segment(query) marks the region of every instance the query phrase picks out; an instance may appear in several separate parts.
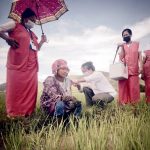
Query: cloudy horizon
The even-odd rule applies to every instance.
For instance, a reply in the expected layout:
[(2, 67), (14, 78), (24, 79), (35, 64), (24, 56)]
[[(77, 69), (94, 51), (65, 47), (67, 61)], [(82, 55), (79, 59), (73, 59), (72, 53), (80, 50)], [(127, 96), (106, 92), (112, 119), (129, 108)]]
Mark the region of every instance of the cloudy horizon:
[[(61, 58), (67, 60), (68, 64), (70, 68), (70, 75), (80, 75), (81, 73), (80, 68), (81, 64), (87, 61), (92, 61), (98, 71), (109, 71), (109, 66), (112, 62), (114, 57), (116, 48), (118, 43), (122, 42), (121, 33), (124, 28), (131, 28), (133, 31), (133, 40), (138, 40), (141, 44), (141, 50), (149, 48), (150, 50), (150, 9), (149, 11), (146, 9), (150, 2), (146, 1), (140, 4), (140, 1), (130, 0), (132, 1), (127, 0), (127, 4), (122, 1), (117, 7), (114, 3), (108, 7), (109, 12), (105, 11), (108, 1), (104, 2), (104, 1), (93, 0), (93, 6), (91, 1), (87, 0), (86, 6), (81, 0), (72, 1), (66, 0), (69, 11), (66, 13), (57, 21), (43, 25), (44, 30), (47, 36), (49, 42), (44, 44), (39, 54), (39, 80), (42, 81), (49, 75), (51, 74), (51, 65), (54, 60)], [(8, 49), (9, 48), (5, 42), (0, 39), (0, 78), (0, 83), (5, 82), (6, 78), (6, 70), (5, 66)], [(34, 30), (40, 38), (41, 32), (39, 26), (37, 26)], [(4, 23), (6, 15), (0, 17), (0, 24)], [(6, 0), (2, 0), (3, 6), (6, 2), (7, 5)], [(131, 7), (134, 3), (136, 1), (136, 7)], [(90, 7), (93, 12), (84, 12), (90, 10)], [(5, 4), (6, 10), (10, 9), (6, 5)], [(5, 9), (0, 6), (0, 10)], [(122, 7), (123, 3), (126, 8)], [(101, 5), (105, 5), (104, 9)], [(83, 6), (83, 10), (79, 8)], [(95, 13), (98, 15), (96, 19)], [(118, 23), (114, 20), (117, 19)], [(137, 14), (137, 8), (139, 12)], [(121, 1), (115, 0), (117, 2)], [(124, 14), (126, 11), (126, 15)]]

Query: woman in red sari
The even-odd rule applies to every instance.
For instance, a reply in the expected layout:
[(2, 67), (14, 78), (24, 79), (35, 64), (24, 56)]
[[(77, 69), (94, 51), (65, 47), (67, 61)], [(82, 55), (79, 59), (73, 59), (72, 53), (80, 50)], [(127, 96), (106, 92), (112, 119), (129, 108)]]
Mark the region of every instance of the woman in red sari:
[(119, 45), (121, 49), (120, 54), (119, 52), (120, 60), (123, 62), (127, 65), (128, 69), (128, 79), (122, 80), (120, 80), (118, 84), (119, 92), (119, 104), (123, 104), (121, 105), (128, 104), (133, 104), (137, 103), (140, 99), (140, 95), (139, 80), (139, 74), (142, 70), (142, 65), (139, 66), (139, 64), (142, 64), (141, 53), (139, 50), (139, 43), (131, 40), (132, 32), (130, 29), (124, 29), (122, 33), (123, 41), (125, 41), (125, 43)]
[(33, 28), (36, 17), (35, 13), (30, 9), (28, 7), (22, 14), (21, 23), (18, 23), (12, 20), (12, 21), (5, 24), (0, 27), (0, 37), (4, 39), (10, 46), (7, 59), (7, 74), (6, 95), (6, 104), (7, 116), (10, 117), (21, 117), (30, 116), (34, 111), (36, 104), (37, 94), (38, 78), (37, 80), (38, 64), (37, 51), (41, 48), (42, 44), (46, 41), (46, 37), (44, 34), (41, 38), (41, 41), (38, 43), (36, 35), (29, 29)]
[(145, 83), (145, 91), (146, 103), (149, 104), (150, 104), (150, 50), (145, 50), (143, 54), (143, 70), (142, 79), (144, 79)]

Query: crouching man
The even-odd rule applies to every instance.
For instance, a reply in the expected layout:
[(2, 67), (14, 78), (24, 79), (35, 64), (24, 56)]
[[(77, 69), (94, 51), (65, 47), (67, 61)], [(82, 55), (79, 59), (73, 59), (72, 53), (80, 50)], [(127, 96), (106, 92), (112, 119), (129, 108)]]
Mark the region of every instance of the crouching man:
[(104, 75), (100, 72), (95, 71), (95, 68), (92, 62), (87, 62), (83, 64), (82, 63), (81, 70), (84, 75), (84, 77), (76, 81), (75, 80), (77, 88), (78, 86), (79, 91), (83, 91), (85, 96), (87, 106), (97, 105), (97, 106), (101, 108), (105, 108), (107, 105), (109, 103), (113, 101), (117, 93), (116, 92), (112, 85), (109, 82)]

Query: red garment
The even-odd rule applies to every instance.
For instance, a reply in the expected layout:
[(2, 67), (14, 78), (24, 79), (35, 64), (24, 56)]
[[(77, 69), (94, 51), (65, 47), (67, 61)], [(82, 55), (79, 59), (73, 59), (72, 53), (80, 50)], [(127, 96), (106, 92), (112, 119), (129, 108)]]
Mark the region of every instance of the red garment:
[(129, 104), (129, 103), (133, 104), (137, 103), (140, 99), (140, 94), (139, 81), (139, 77), (137, 76), (129, 76), (127, 80), (120, 80), (118, 85), (119, 91), (119, 103), (122, 104)]
[[(7, 77), (6, 98), (6, 105), (7, 113), (8, 115), (13, 117), (18, 116), (23, 116), (30, 115), (32, 114), (34, 110), (36, 105), (37, 91), (38, 82), (37, 77), (38, 68), (37, 51), (32, 50), (30, 47), (30, 33), (26, 30), (24, 26), (16, 22), (16, 26), (14, 30), (9, 33), (9, 36), (14, 39), (19, 43), (19, 48), (15, 49), (14, 50), (11, 46), (8, 53), (7, 64)], [(35, 45), (38, 46), (37, 39), (37, 38), (33, 32), (31, 32)]]
[(144, 51), (144, 52), (146, 56), (146, 60), (143, 66), (143, 71), (145, 84), (145, 88), (146, 102), (149, 103), (150, 103), (150, 50), (148, 50)]
[(138, 73), (139, 69), (138, 65), (139, 55), (138, 51), (139, 45), (140, 44), (136, 42), (132, 42), (128, 48), (127, 44), (124, 44), (123, 47), (125, 54), (124, 52), (124, 57), (120, 59), (123, 60), (125, 62), (128, 67), (128, 72), (129, 76), (127, 80), (120, 80), (118, 84), (119, 92), (119, 102), (120, 104), (137, 103), (140, 99), (140, 95), (139, 80)]

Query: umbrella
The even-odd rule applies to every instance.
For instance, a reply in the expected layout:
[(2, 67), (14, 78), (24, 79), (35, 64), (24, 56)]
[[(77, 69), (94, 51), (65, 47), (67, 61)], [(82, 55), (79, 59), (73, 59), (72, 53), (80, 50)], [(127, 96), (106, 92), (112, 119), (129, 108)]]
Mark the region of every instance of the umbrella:
[(23, 13), (26, 8), (28, 8), (32, 9), (35, 13), (37, 17), (36, 24), (41, 25), (42, 34), (44, 34), (43, 31), (42, 24), (52, 21), (56, 20), (68, 10), (65, 4), (64, 0), (14, 0), (12, 4), (10, 12), (8, 17), (13, 19), (19, 22), (20, 22), (21, 18), (21, 14)]

